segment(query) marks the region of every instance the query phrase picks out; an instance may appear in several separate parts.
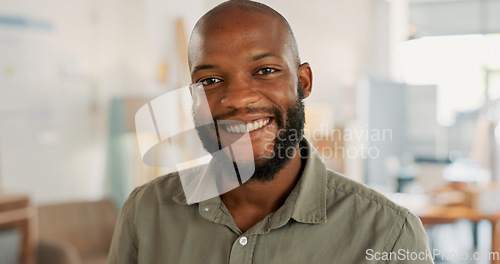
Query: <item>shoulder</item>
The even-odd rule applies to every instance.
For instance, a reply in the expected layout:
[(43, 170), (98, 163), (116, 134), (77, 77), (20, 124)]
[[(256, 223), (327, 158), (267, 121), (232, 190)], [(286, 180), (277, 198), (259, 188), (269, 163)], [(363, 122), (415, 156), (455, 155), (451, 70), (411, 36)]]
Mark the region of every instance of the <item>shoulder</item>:
[(371, 205), (375, 205), (386, 213), (403, 216), (407, 216), (410, 212), (405, 208), (396, 204), (382, 194), (361, 183), (353, 180), (339, 173), (327, 169), (327, 195), (328, 195), (327, 199), (333, 203), (337, 203), (343, 200), (348, 200), (356, 203), (357, 206), (364, 204)]
[(189, 175), (196, 175), (202, 173), (207, 165), (202, 165), (177, 172), (173, 172), (156, 178), (145, 184), (135, 188), (132, 192), (128, 200), (134, 201), (139, 206), (143, 204), (159, 203), (166, 204), (177, 204), (186, 205), (186, 200), (182, 182), (179, 176), (180, 173), (184, 176)]
[(328, 170), (327, 175), (327, 210), (331, 216), (337, 215), (336, 220), (357, 226), (356, 230), (363, 234), (366, 239), (373, 241), (382, 241), (383, 245), (381, 248), (388, 252), (397, 247), (406, 247), (413, 250), (427, 250), (427, 240), (426, 235), (419, 218), (413, 214), (407, 209), (393, 202), (383, 195), (376, 191), (360, 183), (346, 177), (338, 173)]

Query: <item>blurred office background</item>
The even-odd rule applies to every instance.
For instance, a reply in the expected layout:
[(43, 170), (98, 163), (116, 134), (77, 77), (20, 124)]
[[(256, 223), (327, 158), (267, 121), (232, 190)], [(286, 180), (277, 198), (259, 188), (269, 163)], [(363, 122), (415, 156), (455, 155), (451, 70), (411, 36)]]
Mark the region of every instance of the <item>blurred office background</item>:
[[(379, 190), (422, 217), (433, 248), (450, 251), (486, 253), (500, 248), (500, 192), (497, 186), (500, 174), (500, 0), (366, 0), (334, 1), (262, 0), (286, 17), (294, 30), (302, 60), (310, 63), (314, 73), (313, 93), (306, 101), (308, 138), (316, 145), (328, 167)], [(0, 0), (0, 210), (0, 259), (9, 263), (32, 263), (37, 258), (28, 256), (37, 248), (64, 264), (81, 257), (87, 263), (103, 263), (116, 213), (133, 188), (174, 169), (145, 166), (142, 162), (135, 135), (134, 114), (141, 106), (154, 98), (190, 83), (186, 60), (186, 42), (195, 23), (200, 16), (222, 1), (218, 0), (161, 1), (157, 0)], [(441, 263), (490, 263), (486, 258), (474, 261), (455, 258)], [(175, 112), (182, 108), (182, 102), (172, 102), (168, 110)]]

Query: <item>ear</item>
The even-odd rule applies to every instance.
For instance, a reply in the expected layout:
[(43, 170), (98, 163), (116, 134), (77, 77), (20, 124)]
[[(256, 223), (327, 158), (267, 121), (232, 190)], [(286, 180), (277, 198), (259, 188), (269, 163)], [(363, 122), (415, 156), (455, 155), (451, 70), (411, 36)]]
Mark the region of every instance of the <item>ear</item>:
[(310, 95), (312, 88), (312, 79), (313, 79), (312, 75), (312, 71), (310, 66), (309, 63), (305, 62), (299, 66), (297, 74), (298, 78), (302, 85), (304, 96), (304, 98), (306, 98)]

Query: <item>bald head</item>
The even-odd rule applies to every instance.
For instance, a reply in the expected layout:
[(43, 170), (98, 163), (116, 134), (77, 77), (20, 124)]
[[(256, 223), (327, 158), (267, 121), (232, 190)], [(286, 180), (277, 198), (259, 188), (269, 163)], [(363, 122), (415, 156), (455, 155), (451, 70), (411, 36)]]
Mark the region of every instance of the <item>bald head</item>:
[[(213, 30), (224, 30), (224, 27), (228, 27), (222, 22), (231, 14), (238, 14), (238, 16), (244, 16), (245, 14), (256, 13), (260, 14), (265, 25), (270, 25), (274, 24), (279, 30), (283, 44), (285, 45), (291, 55), (296, 67), (299, 67), (300, 61), (297, 44), (292, 30), (286, 19), (276, 11), (268, 6), (257, 2), (246, 0), (230, 0), (220, 4), (209, 11), (199, 19), (194, 28), (191, 37), (189, 45), (189, 66), (192, 67), (192, 62), (199, 47), (200, 39), (202, 39), (209, 36)], [(241, 34), (244, 35), (245, 31), (241, 29)], [(236, 20), (234, 24), (240, 24)]]

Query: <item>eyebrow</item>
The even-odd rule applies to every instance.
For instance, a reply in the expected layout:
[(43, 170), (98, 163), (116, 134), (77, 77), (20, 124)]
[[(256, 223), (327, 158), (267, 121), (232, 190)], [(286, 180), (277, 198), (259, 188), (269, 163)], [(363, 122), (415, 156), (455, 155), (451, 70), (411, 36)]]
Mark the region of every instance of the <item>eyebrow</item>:
[[(190, 73), (192, 74), (197, 73), (195, 72), (202, 70), (218, 68), (214, 65), (208, 64), (203, 64), (194, 67), (192, 72)], [(271, 52), (267, 52), (269, 53), (265, 53), (257, 55), (253, 57), (252, 57), (251, 61), (255, 61), (268, 57), (275, 57), (279, 58), (279, 56)]]
[(192, 72), (192, 74), (193, 74), (198, 71), (208, 69), (213, 69), (217, 67), (214, 65), (206, 64), (202, 64), (204, 65), (200, 65), (195, 67), (194, 68)]
[(271, 52), (267, 52), (269, 53), (265, 53), (257, 55), (252, 58), (252, 61), (256, 61), (267, 57), (275, 57), (279, 58), (279, 56)]

